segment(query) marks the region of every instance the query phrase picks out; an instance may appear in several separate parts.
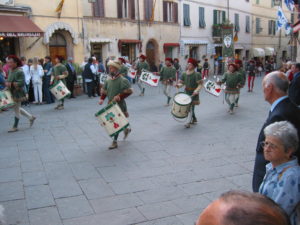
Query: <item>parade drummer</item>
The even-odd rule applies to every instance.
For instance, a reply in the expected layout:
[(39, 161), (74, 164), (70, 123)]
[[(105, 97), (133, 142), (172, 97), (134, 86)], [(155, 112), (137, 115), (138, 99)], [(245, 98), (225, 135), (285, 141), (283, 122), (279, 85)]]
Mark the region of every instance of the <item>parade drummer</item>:
[[(68, 75), (68, 72), (66, 66), (62, 64), (62, 63), (64, 59), (62, 56), (57, 56), (55, 57), (55, 61), (56, 65), (53, 68), (52, 74), (51, 77), (52, 84), (54, 84), (58, 82), (58, 81), (62, 81), (66, 86), (66, 82), (65, 79)], [(59, 104), (55, 107), (56, 110), (60, 110), (64, 109), (64, 99), (62, 99)]]
[(140, 54), (139, 61), (136, 66), (138, 83), (138, 86), (140, 90), (141, 91), (140, 96), (144, 96), (145, 90), (145, 88), (142, 82), (143, 81), (139, 81), (141, 80), (139, 79), (141, 75), (143, 70), (145, 70), (149, 71), (150, 68), (148, 63), (146, 61), (146, 56), (142, 54), (141, 56)]
[(195, 68), (197, 68), (198, 64), (196, 60), (192, 58), (188, 59), (187, 71), (183, 73), (181, 78), (178, 84), (177, 85), (178, 89), (185, 85), (185, 93), (191, 96), (192, 97), (191, 114), (191, 120), (186, 124), (186, 128), (190, 128), (191, 125), (197, 123), (197, 119), (195, 115), (195, 105), (200, 105), (199, 93), (203, 85), (202, 77), (200, 73), (196, 72), (195, 73)]
[(165, 61), (165, 66), (163, 67), (162, 68), (159, 74), (161, 76), (161, 80), (164, 86), (164, 94), (167, 98), (167, 102), (166, 106), (169, 106), (171, 98), (171, 93), (170, 93), (173, 83), (176, 79), (176, 69), (173, 65), (173, 61), (172, 58), (166, 58)]
[(237, 69), (238, 69), (236, 65), (232, 63), (228, 65), (228, 71), (224, 73), (224, 74), (221, 81), (216, 83), (220, 84), (226, 83), (225, 95), (225, 99), (228, 105), (229, 105), (229, 110), (227, 111), (231, 114), (233, 114), (235, 105), (240, 92), (240, 89), (243, 85), (243, 79), (239, 73), (238, 74)]
[[(240, 60), (235, 60), (235, 63), (237, 67), (237, 73), (239, 73), (239, 75), (240, 75), (242, 79), (242, 83), (240, 89), (244, 87), (246, 80), (246, 72), (243, 68), (243, 62)], [(240, 93), (239, 93), (237, 98), (236, 100), (235, 107), (238, 107), (238, 105), (240, 97)]]
[[(129, 115), (127, 111), (127, 106), (125, 100), (125, 99), (133, 93), (130, 83), (126, 78), (124, 78), (120, 72), (120, 70), (122, 66), (120, 62), (118, 61), (109, 61), (108, 63), (109, 71), (111, 78), (111, 79), (105, 81), (100, 99), (99, 104), (102, 105), (106, 97), (108, 97), (108, 105), (112, 102), (117, 102), (125, 116), (129, 118)], [(117, 139), (118, 141), (118, 135), (119, 134), (115, 135), (112, 144), (109, 148), (109, 149), (113, 149), (118, 148)], [(124, 140), (126, 139), (131, 131), (131, 129), (127, 127), (124, 131)]]
[(130, 79), (132, 78), (128, 77), (128, 73), (129, 69), (127, 65), (126, 67), (126, 60), (124, 58), (120, 57), (119, 56), (118, 61), (119, 61), (121, 65), (121, 70), (120, 68), (119, 73), (123, 75), (124, 77), (130, 81), (132, 80)]
[(14, 108), (15, 114), (14, 123), (13, 127), (7, 132), (17, 132), (18, 130), (18, 124), (20, 119), (20, 115), (24, 115), (28, 119), (30, 123), (30, 127), (32, 126), (36, 118), (29, 113), (20, 106), (22, 102), (27, 100), (25, 91), (24, 90), (25, 81), (25, 77), (22, 69), (21, 68), (22, 64), (20, 59), (16, 56), (15, 55), (11, 55), (9, 56), (8, 57), (8, 64), (10, 69), (9, 72), (7, 81), (5, 85), (10, 91), (12, 95), (12, 97), (15, 103)]

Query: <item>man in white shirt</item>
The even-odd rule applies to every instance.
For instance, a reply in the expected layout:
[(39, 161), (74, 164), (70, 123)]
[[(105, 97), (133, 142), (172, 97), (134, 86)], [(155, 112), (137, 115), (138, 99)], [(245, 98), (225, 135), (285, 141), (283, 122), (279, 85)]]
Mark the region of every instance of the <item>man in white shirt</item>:
[[(28, 100), (28, 95), (30, 83), (31, 77), (30, 72), (30, 68), (27, 64), (27, 60), (26, 57), (21, 57), (22, 67), (23, 72), (25, 76), (25, 82), (24, 89), (26, 93), (27, 97)], [(27, 102), (24, 104), (26, 105), (29, 103)]]
[(87, 93), (89, 98), (94, 97), (96, 97), (94, 91), (94, 82), (95, 76), (97, 71), (94, 65), (93, 64), (93, 58), (89, 58), (87, 63), (84, 68), (83, 75), (84, 80), (87, 86)]

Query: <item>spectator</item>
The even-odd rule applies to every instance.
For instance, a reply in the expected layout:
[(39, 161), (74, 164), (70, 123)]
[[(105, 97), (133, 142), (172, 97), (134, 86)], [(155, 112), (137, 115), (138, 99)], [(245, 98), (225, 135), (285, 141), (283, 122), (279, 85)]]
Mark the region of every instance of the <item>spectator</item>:
[(204, 63), (203, 66), (203, 79), (205, 79), (209, 77), (209, 73), (210, 65), (208, 62), (208, 59), (206, 58)]
[(100, 75), (98, 67), (99, 69), (99, 63), (96, 57), (92, 57), (93, 59), (93, 65), (96, 72), (95, 73), (93, 80), (93, 95), (95, 98), (95, 94), (96, 92), (99, 97), (101, 95), (100, 90)]
[(300, 105), (300, 63), (297, 63), (297, 64), (293, 66), (293, 70), (292, 70), (294, 74), (293, 78), (290, 84), (289, 89), (288, 95), (292, 102), (298, 106)]
[(287, 64), (288, 65), (288, 69), (286, 73), (287, 78), (288, 76), (289, 81), (292, 81), (293, 79), (295, 67), (295, 63), (289, 61)]
[(299, 144), (299, 140), (297, 135), (297, 131), (293, 125), (286, 121), (276, 122), (268, 126), (264, 130), (265, 140), (262, 144), (264, 151), (264, 159), (271, 162), (266, 165), (266, 175), (260, 187), (259, 192), (275, 201), (289, 216), (292, 225), (297, 225), (297, 215), (296, 208), (300, 200), (300, 167), (297, 160), (293, 155), (297, 150)]
[(84, 60), (80, 66), (82, 73), (81, 74), (82, 78), (82, 82), (83, 88), (84, 93), (86, 93), (86, 89), (87, 91), (85, 80), (83, 76), (83, 73), (85, 66), (88, 62), (88, 56), (87, 58), (85, 55)]
[(66, 78), (66, 84), (68, 89), (71, 93), (70, 98), (75, 98), (74, 93), (74, 85), (76, 80), (77, 82), (77, 76), (74, 63), (73, 64), (73, 59), (72, 57), (68, 57), (68, 61), (66, 65), (67, 71), (68, 69), (68, 74), (69, 74)]
[(195, 224), (198, 225), (290, 225), (289, 220), (285, 212), (272, 200), (262, 195), (255, 193), (246, 192), (238, 191), (230, 191), (225, 193), (218, 199), (210, 204), (202, 213)]
[(52, 70), (52, 65), (51, 58), (50, 56), (46, 56), (44, 60), (45, 62), (44, 67), (43, 65), (44, 73), (43, 87), (45, 99), (47, 104), (51, 104), (55, 102), (55, 101), (54, 97), (50, 91), (51, 76)]
[(202, 70), (203, 68), (201, 64), (201, 60), (198, 60), (197, 62), (197, 66), (196, 70), (197, 72), (202, 74)]
[(35, 100), (34, 103), (37, 104), (42, 104), (43, 100), (42, 89), (42, 78), (44, 74), (44, 73), (43, 69), (41, 65), (39, 65), (39, 61), (37, 57), (34, 57), (33, 61), (33, 65), (30, 66), (30, 74), (32, 78), (32, 81), (34, 89), (34, 96)]
[(0, 62), (0, 91), (4, 89), (5, 87), (5, 78), (3, 70), (3, 64), (1, 60)]
[[(34, 97), (34, 93), (32, 79), (30, 79), (30, 82), (28, 92), (28, 102), (33, 102), (35, 101)], [(33, 63), (33, 59), (29, 58), (31, 59), (28, 59), (27, 64), (29, 67), (30, 68)]]
[[(22, 67), (23, 72), (25, 77), (25, 82), (24, 89), (26, 93), (27, 97), (27, 100), (28, 98), (29, 88), (31, 79), (30, 68), (27, 64), (27, 61), (25, 57), (21, 57)], [(29, 103), (28, 100), (24, 102), (25, 106), (26, 105)]]
[(94, 82), (93, 82), (96, 72), (97, 72), (96, 69), (93, 64), (93, 58), (89, 58), (88, 61), (89, 62), (85, 65), (83, 73), (83, 77), (87, 86), (87, 93), (89, 98), (94, 97), (95, 97), (94, 92)]
[(10, 69), (8, 62), (8, 57), (4, 60), (6, 60), (6, 62), (4, 66), (3, 65), (3, 70), (5, 78), (6, 80), (8, 78), (8, 74)]
[[(266, 166), (267, 162), (264, 158), (263, 153), (263, 148), (260, 144), (265, 140), (264, 129), (269, 125), (275, 122), (282, 121), (288, 121), (292, 123), (296, 128), (298, 130), (298, 134), (300, 134), (300, 109), (295, 106), (287, 96), (287, 92), (289, 83), (287, 78), (282, 72), (275, 71), (265, 76), (262, 83), (264, 95), (265, 100), (271, 104), (271, 108), (268, 117), (261, 130), (259, 135), (256, 150), (256, 154), (254, 170), (253, 179), (253, 191), (258, 193), (258, 191), (266, 172)], [(298, 159), (299, 157), (299, 150), (298, 152)]]
[(250, 64), (248, 68), (248, 92), (253, 92), (255, 77), (255, 73), (256, 69), (255, 66), (255, 62), (254, 60), (250, 60), (249, 64), (250, 62)]

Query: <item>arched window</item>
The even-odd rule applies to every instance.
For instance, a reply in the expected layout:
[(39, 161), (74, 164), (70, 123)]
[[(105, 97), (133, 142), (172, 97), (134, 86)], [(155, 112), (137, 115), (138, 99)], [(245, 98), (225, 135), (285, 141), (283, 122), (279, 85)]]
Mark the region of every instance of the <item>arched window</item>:
[(153, 51), (155, 47), (153, 42), (149, 41), (151, 42), (148, 42), (146, 48), (149, 49), (153, 49)]

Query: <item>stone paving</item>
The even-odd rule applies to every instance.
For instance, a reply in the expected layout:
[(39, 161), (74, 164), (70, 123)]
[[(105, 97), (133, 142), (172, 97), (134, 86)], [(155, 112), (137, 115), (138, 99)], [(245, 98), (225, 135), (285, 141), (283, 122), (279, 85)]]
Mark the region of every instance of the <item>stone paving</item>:
[(107, 148), (111, 140), (93, 116), (99, 109), (98, 98), (89, 99), (85, 96), (81, 96), (74, 100), (67, 100), (64, 111), (54, 111), (54, 105), (32, 106), (26, 108), (38, 117), (32, 129), (26, 119), (21, 119), (19, 132), (11, 134), (6, 133), (13, 121), (13, 111), (0, 113), (0, 140), (1, 144), (0, 157), (0, 203), (4, 206), (8, 224), (13, 225), (164, 225), (193, 225), (202, 209), (223, 192), (233, 189), (251, 190), (251, 182), (255, 149), (258, 133), (267, 115), (269, 105), (263, 100), (260, 81), (258, 77), (254, 93), (249, 93), (243, 88), (239, 107), (234, 115), (229, 115), (222, 97), (216, 98), (202, 91), (201, 96), (202, 103), (196, 110), (199, 123), (190, 129), (184, 128), (183, 124), (175, 121), (170, 114), (170, 108), (164, 107), (165, 101), (161, 88), (147, 88), (145, 97), (138, 97), (138, 91), (128, 99), (131, 125), (133, 130), (127, 141), (121, 141), (118, 150), (109, 151)]

